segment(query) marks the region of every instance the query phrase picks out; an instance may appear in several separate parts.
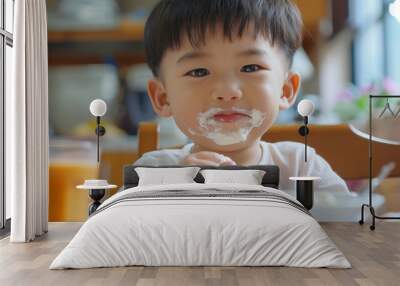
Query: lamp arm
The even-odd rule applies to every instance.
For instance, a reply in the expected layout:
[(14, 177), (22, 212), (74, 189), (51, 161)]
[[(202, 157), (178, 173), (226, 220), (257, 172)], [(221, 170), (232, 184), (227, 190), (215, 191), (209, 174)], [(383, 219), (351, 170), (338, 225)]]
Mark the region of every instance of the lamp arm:
[(100, 116), (98, 116), (96, 117), (97, 123), (96, 131), (97, 139), (97, 161), (99, 164), (99, 156), (100, 158), (99, 153), (100, 153), (99, 150), (99, 143), (100, 133), (99, 135), (100, 131), (99, 133), (100, 121)]
[(305, 136), (305, 162), (307, 162), (307, 133)]
[(305, 131), (305, 162), (307, 162), (307, 142), (308, 144), (307, 140), (308, 130), (307, 126), (308, 122), (308, 116), (306, 116), (304, 117)]
[(307, 162), (308, 139), (307, 137), (309, 133), (309, 130), (307, 126), (308, 124), (308, 116), (304, 116), (304, 125), (302, 125), (299, 129), (299, 134), (305, 138), (304, 140), (305, 152), (305, 162)]

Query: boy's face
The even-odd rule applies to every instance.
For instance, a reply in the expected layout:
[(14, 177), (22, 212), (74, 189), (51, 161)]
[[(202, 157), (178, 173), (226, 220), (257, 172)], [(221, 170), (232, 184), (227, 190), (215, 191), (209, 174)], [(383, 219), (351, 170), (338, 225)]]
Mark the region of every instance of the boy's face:
[(231, 40), (226, 39), (220, 29), (206, 35), (206, 44), (198, 48), (194, 48), (185, 37), (177, 50), (170, 49), (166, 51), (160, 66), (160, 78), (149, 81), (148, 90), (153, 106), (157, 114), (164, 117), (173, 116), (178, 127), (195, 143), (210, 150), (230, 152), (244, 148), (255, 142), (271, 127), (277, 116), (279, 111), (289, 108), (294, 102), (298, 91), (300, 80), (299, 76), (288, 71), (287, 60), (283, 51), (279, 46), (271, 46), (269, 40), (260, 35), (255, 39), (252, 28), (248, 28), (240, 39), (234, 32)]

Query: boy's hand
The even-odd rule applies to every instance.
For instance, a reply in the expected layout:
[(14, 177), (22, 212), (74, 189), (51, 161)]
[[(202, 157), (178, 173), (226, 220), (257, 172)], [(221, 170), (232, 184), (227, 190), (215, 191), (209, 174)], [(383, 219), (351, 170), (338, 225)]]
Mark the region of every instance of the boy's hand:
[(236, 165), (236, 163), (230, 158), (215, 152), (203, 151), (191, 154), (184, 158), (181, 162), (182, 165), (198, 165), (217, 166), (232, 165)]

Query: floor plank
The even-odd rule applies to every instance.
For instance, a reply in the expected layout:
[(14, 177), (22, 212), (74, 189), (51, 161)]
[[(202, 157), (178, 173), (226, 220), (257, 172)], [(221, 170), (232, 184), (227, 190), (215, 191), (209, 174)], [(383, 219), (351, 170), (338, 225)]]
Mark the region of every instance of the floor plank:
[(390, 286), (399, 285), (398, 273), (400, 273), (400, 223), (392, 222), (378, 222), (376, 231), (370, 231), (368, 225), (361, 226), (356, 223), (326, 223), (322, 225), (329, 236), (343, 252), (352, 264), (353, 269), (315, 269), (280, 267), (124, 267), (77, 270), (62, 270), (52, 271), (47, 268), (56, 256), (66, 245), (80, 228), (81, 223), (50, 223), (48, 233), (31, 243), (10, 243), (8, 238), (0, 239), (0, 286), (29, 285), (86, 285), (125, 285), (148, 286), (178, 286), (182, 285), (205, 286), (225, 285), (230, 286), (303, 285), (307, 286), (322, 285), (339, 285), (354, 286), (361, 285)]

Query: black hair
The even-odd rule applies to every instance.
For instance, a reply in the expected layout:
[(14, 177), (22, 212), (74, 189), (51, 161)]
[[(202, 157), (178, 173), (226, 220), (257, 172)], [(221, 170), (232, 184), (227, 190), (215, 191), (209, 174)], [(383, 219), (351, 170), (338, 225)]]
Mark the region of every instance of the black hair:
[(208, 30), (214, 31), (218, 24), (222, 25), (224, 36), (231, 40), (233, 31), (237, 32), (240, 38), (248, 25), (254, 24), (255, 37), (260, 33), (269, 39), (272, 45), (277, 44), (284, 50), (290, 66), (295, 52), (301, 45), (302, 39), (302, 22), (301, 15), (296, 5), (289, 0), (161, 0), (152, 11), (146, 22), (144, 34), (144, 42), (148, 64), (155, 76), (159, 75), (160, 64), (166, 50), (179, 48), (183, 36), (187, 36), (192, 46), (197, 47), (205, 43), (205, 37)]

